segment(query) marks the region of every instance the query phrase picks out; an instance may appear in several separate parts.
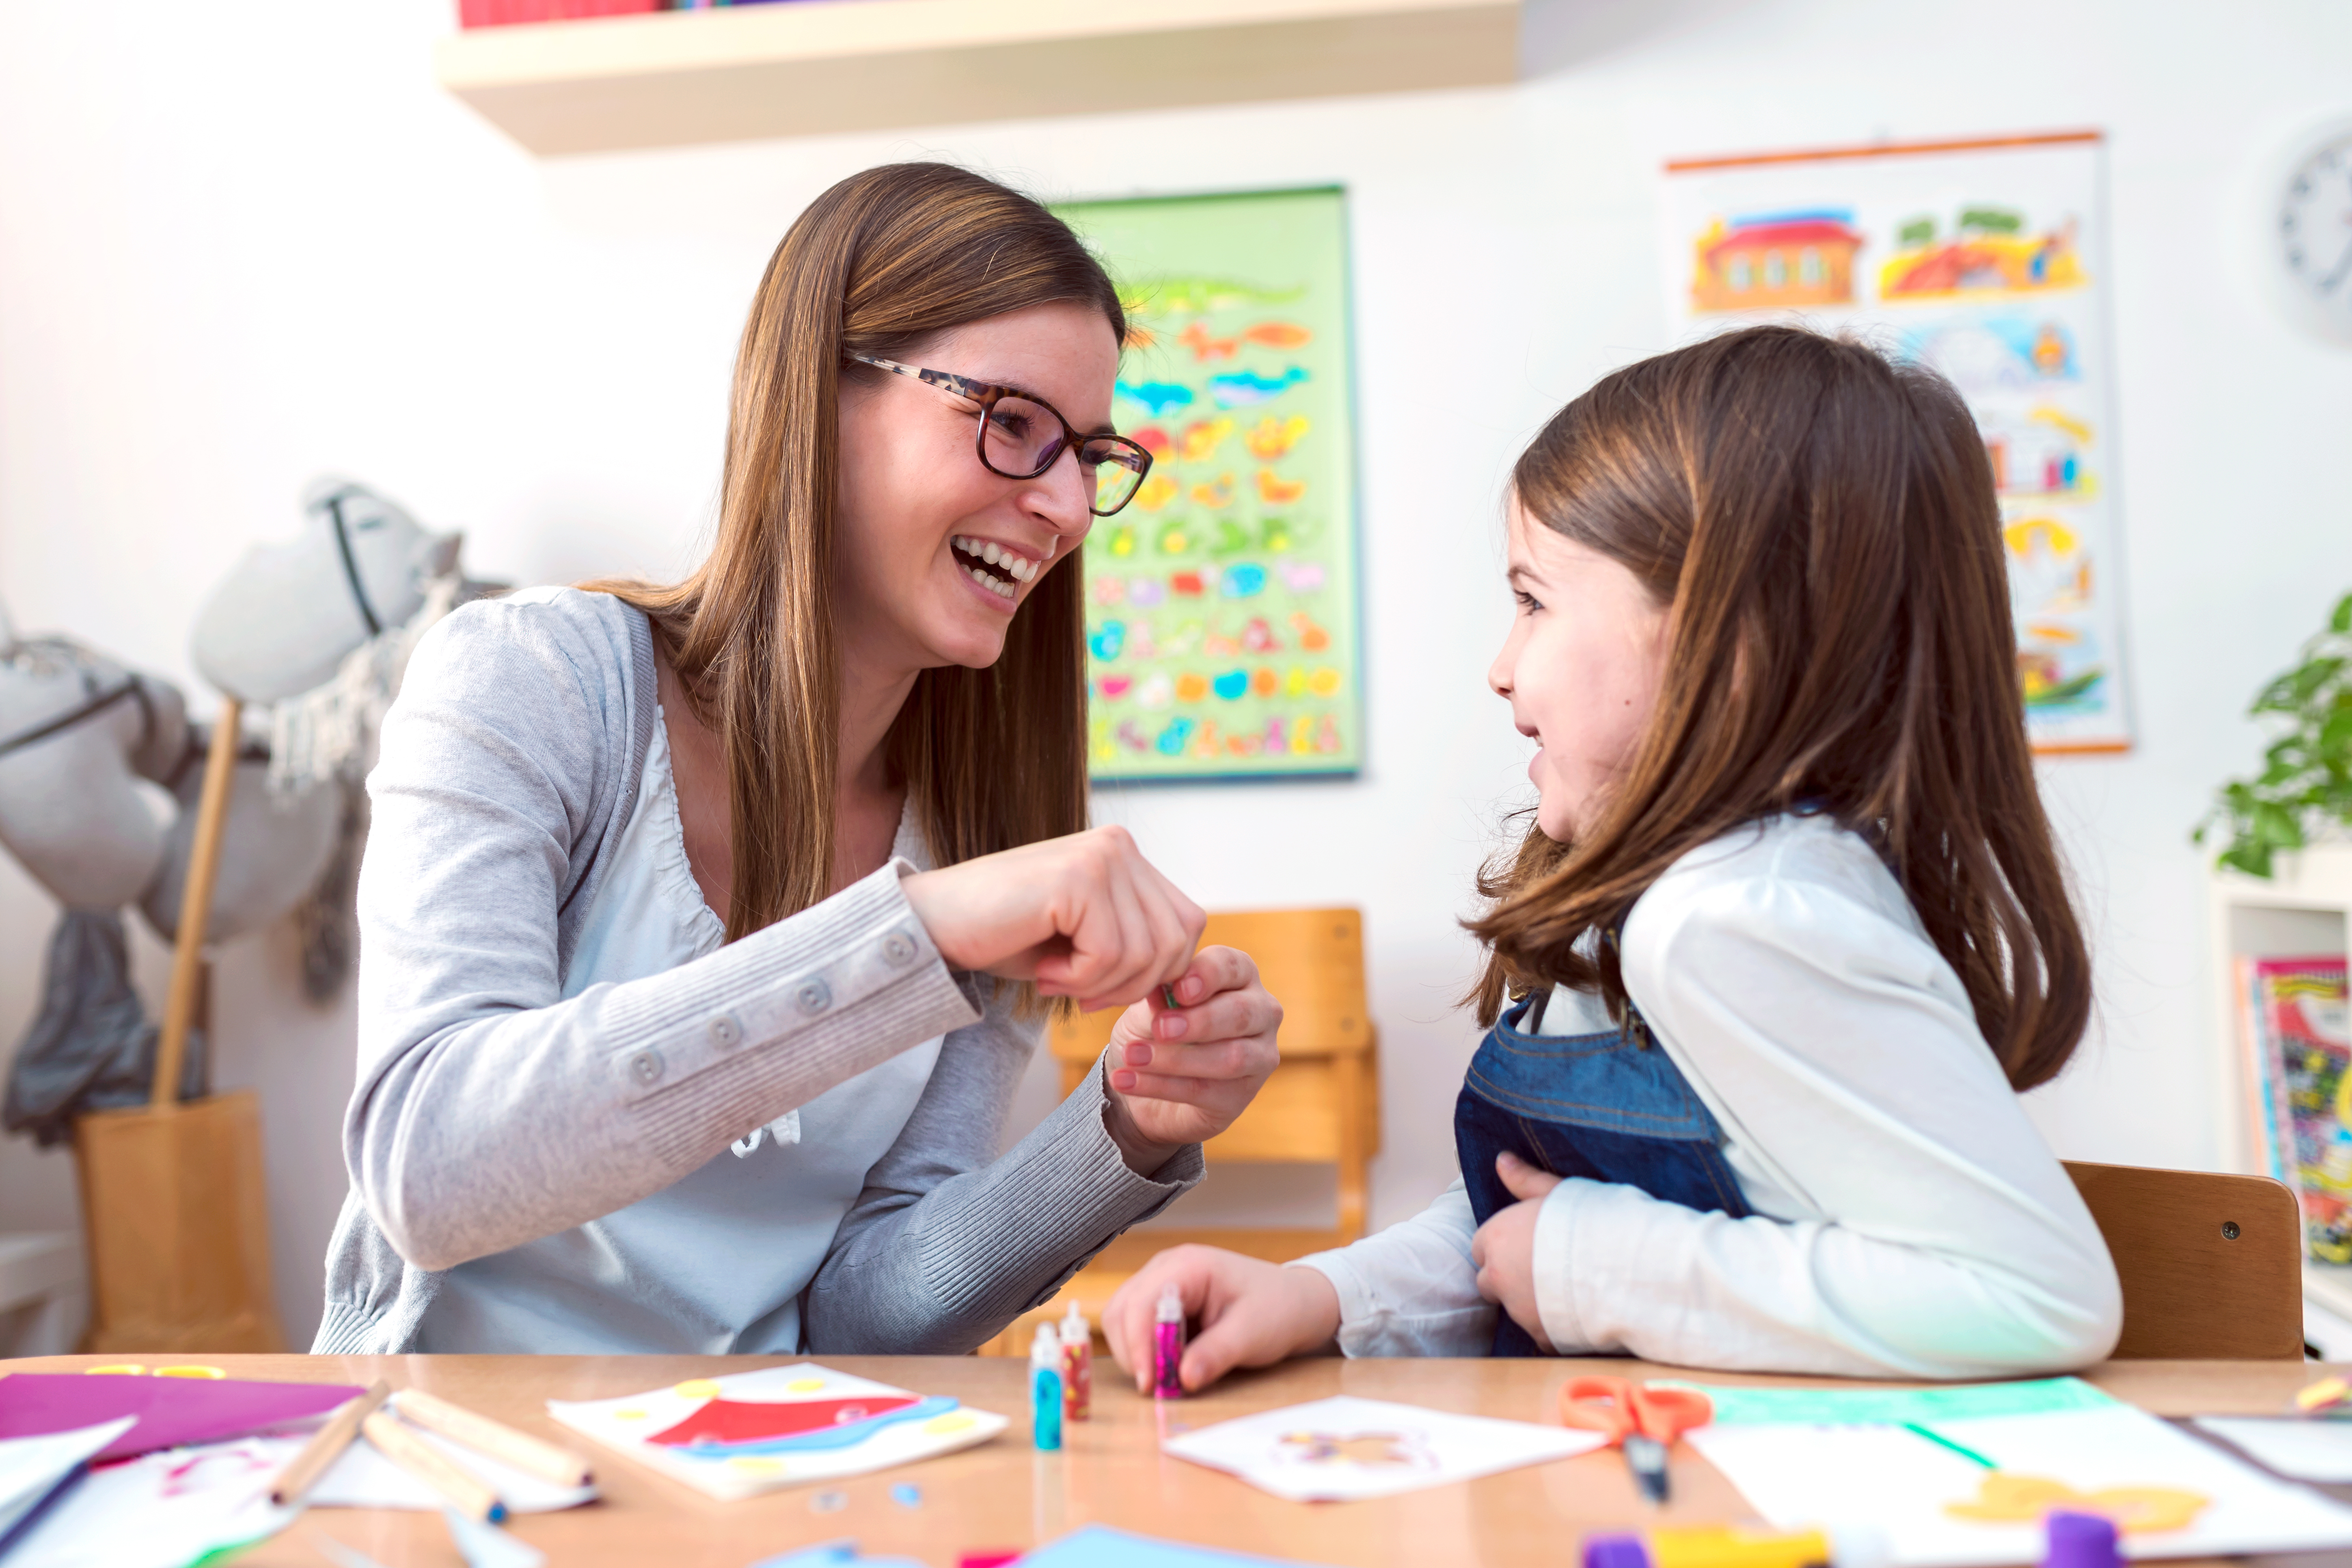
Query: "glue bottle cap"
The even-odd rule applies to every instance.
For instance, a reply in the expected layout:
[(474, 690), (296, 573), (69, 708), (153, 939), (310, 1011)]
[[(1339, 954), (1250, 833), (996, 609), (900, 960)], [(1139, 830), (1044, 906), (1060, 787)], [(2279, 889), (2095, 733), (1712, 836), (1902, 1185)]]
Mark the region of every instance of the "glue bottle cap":
[(1074, 1299), (1069, 1304), (1061, 1325), (1061, 1337), (1066, 1343), (1075, 1344), (1088, 1340), (1091, 1331), (1088, 1321), (1081, 1311), (1081, 1303)]
[(1031, 1352), (1033, 1361), (1050, 1364), (1056, 1359), (1059, 1347), (1055, 1327), (1050, 1321), (1041, 1321), (1036, 1325)]
[(1181, 1293), (1176, 1286), (1171, 1284), (1163, 1288), (1156, 1307), (1156, 1321), (1160, 1322), (1182, 1322), (1184, 1316), (1184, 1310)]
[(1582, 1543), (1582, 1568), (1651, 1568), (1649, 1553), (1641, 1537), (1630, 1532), (1589, 1535)]
[(2055, 1510), (2046, 1517), (2047, 1550), (2044, 1562), (2048, 1568), (2115, 1568), (2119, 1560), (2115, 1522), (2102, 1515)]

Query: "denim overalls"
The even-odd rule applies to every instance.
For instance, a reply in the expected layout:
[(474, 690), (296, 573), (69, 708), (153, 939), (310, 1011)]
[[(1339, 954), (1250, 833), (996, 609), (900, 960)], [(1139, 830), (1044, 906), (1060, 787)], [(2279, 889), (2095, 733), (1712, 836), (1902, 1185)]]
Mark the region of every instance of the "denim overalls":
[[(1549, 1173), (1636, 1186), (1660, 1200), (1745, 1218), (1750, 1212), (1720, 1148), (1718, 1125), (1629, 1003), (1622, 1028), (1570, 1037), (1530, 1035), (1517, 1027), (1536, 998), (1531, 996), (1509, 1009), (1485, 1038), (1471, 1063), (1454, 1111), (1457, 1147), (1468, 1196), (1479, 1224), (1516, 1201), (1495, 1171), (1496, 1155), (1506, 1150)], [(1507, 1314), (1498, 1314), (1492, 1355), (1531, 1357), (1544, 1352)]]

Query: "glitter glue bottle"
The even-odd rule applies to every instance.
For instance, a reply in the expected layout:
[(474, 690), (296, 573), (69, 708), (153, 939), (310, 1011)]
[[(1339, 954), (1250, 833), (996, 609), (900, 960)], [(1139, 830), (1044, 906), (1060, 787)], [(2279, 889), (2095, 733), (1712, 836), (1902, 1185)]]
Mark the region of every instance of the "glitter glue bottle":
[(1067, 1421), (1081, 1422), (1089, 1419), (1091, 1397), (1091, 1330), (1076, 1300), (1072, 1300), (1060, 1328), (1061, 1370), (1064, 1385), (1065, 1414)]
[(1165, 1288), (1156, 1305), (1154, 1336), (1154, 1395), (1159, 1398), (1180, 1398), (1184, 1396), (1179, 1372), (1185, 1346), (1184, 1310), (1179, 1290), (1172, 1284)]
[(1042, 1322), (1037, 1325), (1030, 1355), (1029, 1372), (1032, 1398), (1033, 1440), (1035, 1448), (1042, 1451), (1060, 1450), (1063, 1446), (1064, 1396), (1063, 1393), (1060, 1349), (1053, 1323)]

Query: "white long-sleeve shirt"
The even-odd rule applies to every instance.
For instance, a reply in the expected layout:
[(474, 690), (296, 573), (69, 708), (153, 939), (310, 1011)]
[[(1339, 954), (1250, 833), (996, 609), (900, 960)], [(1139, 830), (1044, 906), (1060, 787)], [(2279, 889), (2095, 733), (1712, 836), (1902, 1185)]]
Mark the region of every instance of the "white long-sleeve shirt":
[[(1726, 1369), (1941, 1378), (2017, 1374), (2076, 1367), (2106, 1355), (2121, 1326), (2121, 1290), (2101, 1236), (2067, 1175), (2028, 1120), (1983, 1037), (1958, 978), (1928, 938), (1898, 885), (1867, 843), (1825, 816), (1785, 816), (1728, 835), (1684, 857), (1637, 901), (1622, 932), (1622, 978), (1632, 1003), (1723, 1130), (1722, 1150), (1753, 1215), (1694, 1211), (1625, 1185), (1571, 1177), (1543, 1199), (1533, 1242), (1536, 1296), (1544, 1336), (1562, 1353), (1623, 1352), (1661, 1363)], [(1485, 1353), (1496, 1310), (1478, 1298), (1469, 1257), (1476, 1222), (1460, 1181), (1422, 1214), (1347, 1247), (1300, 1260), (1330, 1278), (1342, 1303), (1341, 1349), (1350, 1355)], [(1561, 989), (1548, 1003), (1541, 1032), (1567, 1036), (1612, 1028), (1597, 996)]]

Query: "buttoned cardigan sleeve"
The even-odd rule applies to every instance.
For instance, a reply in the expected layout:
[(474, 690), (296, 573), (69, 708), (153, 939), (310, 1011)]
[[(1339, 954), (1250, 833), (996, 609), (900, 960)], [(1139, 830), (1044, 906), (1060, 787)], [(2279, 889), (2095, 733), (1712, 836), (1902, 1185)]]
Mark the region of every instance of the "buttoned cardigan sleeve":
[(412, 1266), (436, 1271), (577, 1226), (660, 1191), (714, 1157), (747, 1127), (761, 1125), (907, 1048), (977, 1019), (898, 887), (907, 864), (898, 861), (799, 914), (660, 975), (562, 996), (559, 931), (567, 901), (585, 896), (581, 853), (611, 807), (630, 745), (613, 647), (600, 645), (598, 618), (541, 596), (466, 605), (423, 638), (383, 728), (380, 761), (368, 780), (373, 817), (359, 883), (359, 1070), (344, 1124), (344, 1155), (356, 1192), (384, 1235)]

